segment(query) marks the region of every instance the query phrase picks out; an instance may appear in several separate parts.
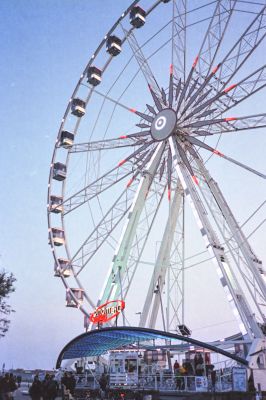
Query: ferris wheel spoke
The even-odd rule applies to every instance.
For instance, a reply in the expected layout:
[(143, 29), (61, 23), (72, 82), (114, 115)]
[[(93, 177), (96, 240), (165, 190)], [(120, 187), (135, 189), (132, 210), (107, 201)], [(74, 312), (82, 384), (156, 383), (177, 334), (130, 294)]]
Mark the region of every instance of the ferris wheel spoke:
[(94, 93), (95, 93), (107, 100), (115, 104), (115, 105), (120, 107), (130, 112), (132, 112), (133, 108), (128, 107), (128, 106), (122, 103), (121, 102), (114, 99), (108, 95), (106, 95), (98, 90), (97, 91), (94, 87)]
[(143, 166), (143, 156), (145, 162), (147, 153), (146, 150), (150, 145), (150, 143), (142, 146), (127, 157), (119, 162), (117, 166), (113, 168), (91, 183), (85, 187), (73, 194), (68, 198), (58, 205), (63, 208), (62, 214), (65, 215), (75, 210), (79, 207), (83, 205), (97, 196), (104, 192), (112, 186), (128, 177), (132, 174), (132, 165), (126, 166), (126, 163), (133, 159), (136, 164), (137, 170), (133, 176), (134, 178), (140, 169), (138, 165), (139, 161)]
[(266, 35), (266, 5), (261, 10), (256, 16), (247, 28), (224, 58), (221, 63), (219, 70), (216, 86), (222, 85), (222, 88), (226, 87), (230, 81), (249, 58), (264, 39)]
[(221, 111), (227, 111), (231, 109), (240, 103), (244, 101), (261, 90), (266, 87), (266, 65), (264, 65), (257, 70), (238, 82), (238, 83), (234, 85), (233, 89), (230, 93), (226, 92), (225, 100), (222, 107), (221, 106)]
[(264, 128), (266, 125), (266, 114), (255, 114), (257, 115), (253, 115), (242, 117), (232, 117), (226, 118), (222, 121), (220, 122), (224, 123), (218, 127), (214, 126), (211, 126), (211, 131), (209, 131), (213, 134), (218, 134), (228, 132), (237, 132), (241, 131), (248, 130)]
[(266, 179), (266, 175), (261, 173), (258, 171), (236, 160), (232, 158), (227, 156), (216, 149), (210, 146), (194, 137), (188, 137), (187, 140), (193, 145), (199, 146), (199, 147), (209, 151), (218, 156), (225, 159), (230, 162), (252, 173), (265, 179)]
[[(191, 122), (186, 125), (182, 126), (184, 128), (200, 128), (203, 126), (215, 125), (219, 123), (231, 121), (233, 117), (230, 117), (226, 118), (214, 119), (201, 121)], [(236, 119), (235, 117), (234, 120)]]
[(218, 51), (221, 46), (225, 33), (227, 29), (235, 7), (236, 0), (218, 0), (211, 20), (202, 43), (198, 56), (199, 57), (197, 66), (197, 70), (200, 77), (205, 77), (209, 76), (217, 55)]
[(132, 52), (147, 83), (160, 98), (161, 96), (161, 91), (158, 83), (148, 63), (148, 61), (143, 52), (133, 32), (131, 31), (130, 33), (122, 27), (123, 30), (126, 35), (126, 39), (128, 42)]
[(191, 68), (188, 76), (185, 82), (181, 92), (179, 96), (179, 99), (178, 104), (176, 110), (178, 112), (180, 108), (182, 103), (184, 100), (186, 96), (186, 93), (189, 87), (192, 76), (197, 64), (198, 60), (198, 56), (197, 56), (194, 61)]
[(107, 212), (103, 217), (92, 233), (85, 241), (79, 250), (77, 251), (72, 260), (73, 265), (78, 266), (81, 262), (82, 264), (77, 274), (78, 276), (86, 266), (102, 244), (107, 240), (109, 236), (116, 227), (120, 222), (128, 211), (130, 206), (128, 197), (132, 198), (127, 195), (124, 201), (123, 196), (129, 192), (132, 193), (132, 190), (129, 190), (129, 188), (136, 179), (146, 165), (154, 154), (155, 150), (151, 150), (146, 156), (142, 162), (141, 167), (135, 172), (133, 176), (129, 181), (125, 189), (113, 205)]
[[(201, 82), (195, 93), (191, 90), (190, 96), (187, 96), (187, 102), (182, 112), (182, 116), (186, 112), (195, 101), (209, 82), (215, 75), (220, 66), (220, 63), (211, 71), (213, 65), (218, 51), (226, 31), (235, 6), (236, 1), (231, 2), (230, 0), (219, 0), (216, 7), (205, 36), (198, 55), (196, 64), (193, 73), (195, 72), (199, 75), (196, 80), (196, 86), (200, 78)], [(192, 85), (194, 89), (195, 82)]]
[[(172, 21), (172, 58), (171, 62), (172, 66), (172, 74), (176, 79), (180, 79), (184, 83), (186, 79), (186, 28), (187, 4), (187, 0), (173, 0)], [(173, 92), (169, 89), (169, 95)], [(170, 105), (170, 99), (169, 102)]]
[[(143, 140), (140, 140), (143, 136), (149, 135), (150, 131), (141, 131), (133, 134), (121, 135), (119, 138), (107, 139), (99, 141), (93, 141), (82, 143), (76, 143), (72, 145), (69, 149), (69, 153), (91, 152), (95, 151), (106, 150), (111, 150), (113, 149), (134, 147), (143, 144)], [(139, 139), (138, 141), (134, 139)]]
[(127, 186), (122, 192), (116, 199), (111, 206), (105, 213), (100, 221), (79, 248), (71, 259), (71, 263), (77, 271), (75, 273), (77, 277), (83, 270), (99, 249), (105, 242), (109, 238), (111, 234), (117, 226), (123, 219), (130, 207), (134, 193), (134, 189), (129, 190)]
[[(217, 99), (221, 98), (221, 89), (225, 88), (233, 77), (254, 51), (265, 37), (265, 22), (261, 22), (264, 17), (265, 6), (260, 13), (256, 17), (249, 26), (222, 61), (210, 72), (210, 68), (208, 69), (207, 76), (199, 67), (197, 72), (203, 80), (202, 83), (186, 104), (184, 109), (183, 114), (192, 106), (199, 95), (210, 81), (213, 80), (212, 89), (216, 89), (218, 92)], [(200, 56), (197, 65), (201, 61)], [(225, 29), (229, 21), (228, 19)]]
[[(172, 162), (171, 151), (169, 147), (168, 151), (167, 162), (167, 179), (168, 197), (169, 202), (171, 198), (171, 193), (172, 169)], [(164, 164), (162, 164), (163, 166), (164, 168)], [(161, 176), (161, 172), (160, 170), (160, 174)]]
[(132, 168), (124, 166), (117, 166), (99, 178), (82, 189), (73, 194), (69, 197), (64, 200), (60, 205), (63, 209), (62, 215), (66, 215), (80, 207), (97, 196), (98, 196), (114, 185), (118, 183), (128, 177), (132, 174)]
[[(266, 87), (266, 77), (265, 73), (266, 69), (266, 64), (235, 84), (233, 84), (223, 90), (219, 92), (214, 96), (198, 107), (194, 108), (190, 114), (186, 115), (184, 119), (188, 119), (195, 115), (205, 108), (209, 107), (223, 97), (225, 100), (219, 103), (219, 108), (220, 112), (223, 112), (229, 110), (256, 93), (262, 89)], [(185, 112), (192, 103), (189, 102)], [(192, 105), (196, 106), (197, 102)], [(198, 103), (201, 102), (199, 98)]]
[[(206, 87), (211, 79), (215, 74), (218, 68), (217, 66), (216, 69), (212, 71), (210, 75), (207, 76), (199, 86), (193, 95), (193, 92), (191, 96), (191, 98), (187, 97), (185, 106), (184, 107), (181, 113), (181, 117), (182, 116), (187, 113), (186, 112), (194, 103), (198, 104), (206, 98), (211, 91), (211, 89), (207, 89), (207, 90), (204, 94), (204, 91)], [(201, 94), (202, 94), (200, 98), (198, 100), (198, 96)]]

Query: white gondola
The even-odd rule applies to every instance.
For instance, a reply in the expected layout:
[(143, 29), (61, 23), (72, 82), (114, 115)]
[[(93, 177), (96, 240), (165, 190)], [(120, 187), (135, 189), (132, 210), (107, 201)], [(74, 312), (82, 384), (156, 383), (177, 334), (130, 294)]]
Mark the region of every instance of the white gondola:
[(61, 246), (65, 244), (65, 234), (63, 229), (59, 228), (53, 228), (51, 229), (53, 244), (56, 246)]
[(73, 298), (69, 290), (66, 291), (66, 306), (68, 307), (72, 307), (77, 308), (78, 306), (78, 304), (82, 304), (83, 302), (84, 294), (84, 290), (79, 288), (73, 288), (69, 289), (71, 290), (76, 300), (76, 302)]
[(80, 117), (84, 116), (86, 111), (85, 109), (86, 105), (85, 101), (82, 100), (78, 98), (76, 98), (72, 100), (71, 109), (71, 113), (76, 116), (79, 117)]
[(137, 6), (134, 6), (130, 12), (130, 24), (134, 26), (135, 28), (139, 28), (143, 26), (144, 25), (146, 21), (145, 16), (146, 18), (146, 13), (141, 7)]
[(67, 148), (72, 146), (74, 141), (74, 134), (68, 131), (62, 131), (60, 137), (60, 146)]
[(106, 48), (107, 52), (113, 56), (117, 56), (121, 51), (122, 47), (121, 49), (122, 40), (115, 36), (109, 36), (106, 42)]
[(69, 278), (67, 277), (71, 276), (72, 272), (68, 259), (58, 258), (57, 263), (55, 263), (54, 267), (55, 275), (53, 276), (59, 277), (63, 276), (65, 278)]
[(66, 177), (66, 171), (67, 173), (66, 165), (62, 163), (58, 162), (56, 162), (53, 167), (53, 179), (60, 181), (63, 181)]
[(101, 77), (102, 75), (102, 71), (98, 68), (94, 66), (92, 66), (88, 68), (87, 75), (87, 80), (91, 85), (96, 86), (100, 84), (102, 79)]
[(50, 212), (57, 213), (62, 213), (63, 211), (63, 207), (62, 203), (63, 199), (62, 197), (58, 196), (51, 195), (50, 197), (50, 201), (49, 208)]

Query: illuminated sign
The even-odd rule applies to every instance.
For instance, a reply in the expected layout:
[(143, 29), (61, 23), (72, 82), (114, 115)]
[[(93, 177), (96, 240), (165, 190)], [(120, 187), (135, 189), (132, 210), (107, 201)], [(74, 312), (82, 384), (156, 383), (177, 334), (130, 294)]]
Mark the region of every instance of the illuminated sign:
[(125, 302), (122, 300), (111, 300), (101, 305), (92, 313), (91, 313), (89, 318), (92, 323), (105, 323), (112, 319), (113, 318), (117, 317), (125, 307)]

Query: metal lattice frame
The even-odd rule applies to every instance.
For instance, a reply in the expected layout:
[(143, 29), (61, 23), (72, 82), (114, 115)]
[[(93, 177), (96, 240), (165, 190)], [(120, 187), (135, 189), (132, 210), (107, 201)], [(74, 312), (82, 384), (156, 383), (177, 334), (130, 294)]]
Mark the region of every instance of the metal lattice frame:
[[(202, 157), (202, 151), (221, 158), (265, 180), (266, 175), (223, 153), (207, 141), (210, 137), (266, 127), (266, 113), (232, 116), (226, 113), (262, 93), (266, 85), (265, 64), (246, 72), (246, 66), (265, 39), (265, 5), (257, 3), (250, 14), (247, 9), (252, 3), (239, 0), (219, 0), (194, 7), (185, 0), (161, 1), (151, 2), (142, 20), (149, 20), (162, 6), (169, 11), (169, 21), (154, 32), (145, 42), (137, 37), (138, 30), (129, 20), (129, 14), (142, 1), (134, 1), (109, 31), (89, 61), (73, 93), (60, 127), (51, 165), (48, 194), (48, 210), (49, 238), (56, 265), (57, 273), (61, 278), (73, 303), (88, 317), (90, 310), (83, 306), (74, 289), (70, 287), (65, 271), (61, 268), (53, 230), (55, 217), (61, 216), (61, 232), (67, 233), (66, 219), (89, 207), (93, 226), (73, 253), (70, 249), (67, 236), (63, 238), (67, 268), (91, 308), (112, 299), (127, 297), (146, 249), (166, 196), (169, 204), (161, 241), (140, 318), (140, 326), (155, 328), (160, 314), (165, 329), (172, 331), (185, 322), (184, 306), (185, 256), (184, 232), (185, 228), (185, 200), (190, 204), (202, 236), (215, 264), (220, 281), (243, 335), (251, 343), (259, 343), (265, 337), (258, 322), (265, 324), (264, 306), (266, 301), (265, 272), (229, 207), (219, 187), (210, 174)], [(112, 108), (100, 140), (76, 141), (69, 145), (62, 145), (61, 134), (68, 126), (75, 98), (84, 98), (84, 114), (95, 98), (102, 102), (90, 133), (91, 138), (97, 129), (106, 104), (111, 104)], [(120, 33), (122, 46), (128, 46), (129, 58), (108, 90), (99, 90), (85, 81), (90, 67), (100, 60), (103, 80), (115, 58), (111, 55), (102, 55), (108, 37)], [(115, 250), (102, 291), (97, 301), (93, 300), (81, 284), (81, 275), (107, 243)], [(67, 179), (59, 177), (62, 192), (57, 205), (52, 207), (56, 163), (62, 151), (66, 153), (65, 164), (68, 169), (74, 156), (86, 157), (86, 169), (83, 185), (68, 194)], [(130, 108), (123, 99), (140, 75), (149, 89), (150, 99), (142, 111)], [(190, 70), (188, 53), (187, 34), (190, 27), (207, 22), (207, 29)], [(169, 44), (170, 81), (166, 87), (160, 87), (160, 78), (151, 66), (151, 61)], [(132, 132), (106, 138), (116, 116), (119, 111), (135, 116), (135, 127)], [(243, 32), (223, 51), (232, 22), (241, 12), (249, 14), (250, 20)], [(133, 62), (135, 70), (118, 97), (112, 95), (112, 91)], [(127, 155), (115, 166), (103, 168), (103, 158), (116, 152)], [(74, 137), (82, 128), (82, 115), (78, 115), (72, 126)], [(190, 17), (212, 7), (208, 17), (190, 22)], [(168, 29), (171, 33), (167, 40), (163, 37), (155, 50), (148, 47)], [(94, 215), (89, 204), (98, 204), (98, 215)], [(107, 207), (104, 197), (111, 193)], [(118, 241), (117, 230), (123, 228)], [(167, 299), (165, 303), (162, 297), (165, 290)]]

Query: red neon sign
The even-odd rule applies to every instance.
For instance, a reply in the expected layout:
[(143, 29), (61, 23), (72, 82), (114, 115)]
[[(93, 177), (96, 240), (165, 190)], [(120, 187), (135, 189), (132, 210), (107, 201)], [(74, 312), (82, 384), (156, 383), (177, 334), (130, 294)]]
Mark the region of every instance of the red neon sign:
[(122, 300), (111, 300), (101, 305), (92, 313), (91, 313), (89, 318), (92, 323), (105, 323), (114, 318), (118, 316), (125, 307), (125, 302)]

